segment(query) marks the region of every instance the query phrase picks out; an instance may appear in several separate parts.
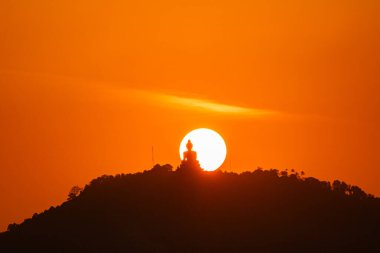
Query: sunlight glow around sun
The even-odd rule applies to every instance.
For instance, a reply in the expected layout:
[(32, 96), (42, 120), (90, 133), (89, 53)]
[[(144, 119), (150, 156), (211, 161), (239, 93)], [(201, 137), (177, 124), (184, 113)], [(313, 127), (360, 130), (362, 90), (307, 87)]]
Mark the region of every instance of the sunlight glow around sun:
[(225, 142), (223, 138), (216, 132), (210, 129), (204, 128), (200, 128), (194, 130), (190, 132), (185, 136), (181, 142), (179, 150), (181, 159), (183, 159), (183, 153), (187, 150), (186, 145), (189, 139), (193, 144), (193, 149), (197, 154), (197, 158), (202, 168), (207, 171), (213, 171), (217, 169), (222, 165), (226, 158), (227, 150)]

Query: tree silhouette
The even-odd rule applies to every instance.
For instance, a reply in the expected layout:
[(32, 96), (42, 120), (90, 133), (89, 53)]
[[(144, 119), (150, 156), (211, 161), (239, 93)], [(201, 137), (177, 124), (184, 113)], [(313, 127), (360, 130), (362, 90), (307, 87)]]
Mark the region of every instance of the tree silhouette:
[(84, 189), (76, 185), (74, 186), (70, 189), (70, 190), (68, 194), (68, 196), (67, 200), (69, 201), (75, 199), (80, 193), (80, 192)]

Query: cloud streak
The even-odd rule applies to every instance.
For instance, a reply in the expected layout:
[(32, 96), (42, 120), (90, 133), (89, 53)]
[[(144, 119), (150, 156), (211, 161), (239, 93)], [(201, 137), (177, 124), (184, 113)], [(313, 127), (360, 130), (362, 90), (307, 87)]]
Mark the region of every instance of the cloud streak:
[(149, 101), (152, 103), (182, 109), (194, 110), (214, 113), (232, 115), (252, 117), (257, 117), (270, 116), (279, 113), (275, 111), (254, 108), (250, 107), (246, 107), (222, 103), (211, 100), (183, 96), (175, 95), (165, 93), (146, 91), (136, 91), (139, 97)]
[(120, 97), (124, 102), (129, 101), (135, 103), (142, 103), (165, 107), (176, 110), (186, 110), (235, 116), (252, 117), (265, 117), (279, 115), (280, 113), (276, 111), (241, 106), (223, 103), (212, 100), (199, 98), (195, 95), (181, 95), (159, 91), (138, 89), (125, 88), (121, 83), (109, 83), (97, 82), (75, 78), (37, 73), (30, 72), (10, 71), (0, 69), (0, 73), (4, 74), (20, 76), (20, 75), (39, 80), (49, 80), (57, 86), (59, 90), (62, 88), (70, 90), (70, 93), (77, 94), (79, 91), (80, 95), (85, 90), (87, 94), (89, 88), (91, 92), (91, 96), (105, 97), (107, 93), (113, 98)]

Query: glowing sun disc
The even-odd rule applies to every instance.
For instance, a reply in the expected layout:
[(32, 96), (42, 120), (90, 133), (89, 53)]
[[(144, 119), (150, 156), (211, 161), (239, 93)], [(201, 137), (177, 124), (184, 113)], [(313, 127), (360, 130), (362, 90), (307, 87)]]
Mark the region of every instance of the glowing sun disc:
[(197, 158), (202, 168), (207, 171), (213, 171), (217, 169), (222, 165), (226, 158), (227, 150), (225, 142), (223, 138), (216, 132), (210, 129), (204, 128), (200, 128), (192, 131), (187, 134), (183, 139), (180, 144), (180, 148), (179, 149), (181, 160), (183, 159), (183, 153), (187, 150), (186, 145), (189, 139), (193, 144), (193, 149), (197, 154)]

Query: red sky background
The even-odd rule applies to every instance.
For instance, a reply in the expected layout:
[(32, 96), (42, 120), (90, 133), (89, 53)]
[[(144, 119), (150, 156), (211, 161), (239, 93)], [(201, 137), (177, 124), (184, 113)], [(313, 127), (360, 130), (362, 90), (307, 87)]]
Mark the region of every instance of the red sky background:
[(39, 0), (0, 1), (0, 230), (5, 230), (6, 226), (64, 201), (70, 188), (75, 184), (82, 186), (94, 178), (103, 174), (130, 173), (152, 168), (151, 147), (155, 148), (155, 162), (178, 165), (180, 161), (178, 150), (180, 141), (187, 132), (198, 127), (213, 128), (226, 139), (229, 155), (223, 169), (238, 172), (258, 168), (294, 169), (324, 180), (340, 179), (359, 186), (370, 193), (380, 196), (380, 104), (380, 2), (376, 0), (324, 0), (198, 1), (162, 0), (131, 1), (69, 0), (61, 1)]

